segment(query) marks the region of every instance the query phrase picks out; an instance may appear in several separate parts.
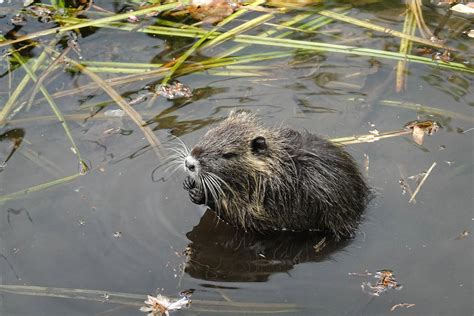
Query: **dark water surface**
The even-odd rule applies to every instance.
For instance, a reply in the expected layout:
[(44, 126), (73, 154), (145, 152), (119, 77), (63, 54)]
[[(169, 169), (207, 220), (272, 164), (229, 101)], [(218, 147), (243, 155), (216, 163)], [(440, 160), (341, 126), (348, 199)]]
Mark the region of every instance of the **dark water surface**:
[[(281, 49), (291, 53), (288, 57), (245, 65), (266, 66), (250, 77), (212, 72), (205, 72), (179, 77), (180, 81), (190, 86), (198, 96), (187, 102), (158, 97), (149, 109), (146, 102), (135, 105), (163, 143), (170, 143), (172, 133), (191, 146), (210, 128), (235, 108), (251, 109), (268, 126), (283, 124), (331, 138), (364, 134), (376, 129), (381, 132), (401, 129), (410, 120), (438, 119), (443, 128), (418, 146), (407, 136), (348, 146), (348, 150), (362, 166), (369, 156), (368, 180), (377, 193), (354, 239), (338, 243), (329, 240), (319, 253), (313, 249), (321, 237), (289, 234), (263, 239), (243, 234), (216, 222), (212, 214), (191, 203), (182, 186), (184, 173), (179, 171), (165, 181), (153, 181), (152, 174), (160, 162), (135, 124), (127, 118), (103, 117), (104, 111), (118, 109), (113, 103), (93, 119), (83, 119), (90, 113), (88, 106), (110, 99), (98, 88), (55, 99), (63, 114), (69, 114), (68, 123), (82, 155), (92, 169), (87, 174), (70, 182), (0, 203), (0, 284), (95, 290), (146, 295), (160, 293), (175, 297), (181, 290), (195, 288), (190, 310), (175, 313), (185, 315), (239, 315), (239, 311), (227, 312), (226, 301), (239, 302), (250, 316), (258, 311), (249, 303), (267, 303), (259, 309), (265, 311), (292, 309), (294, 315), (372, 315), (391, 314), (432, 315), (473, 315), (473, 237), (457, 238), (463, 231), (473, 231), (473, 165), (474, 101), (471, 74), (410, 62), (406, 91), (395, 93), (395, 60), (330, 53), (299, 52)], [(23, 141), (0, 172), (0, 196), (77, 173), (77, 159), (60, 123), (53, 116), (46, 101), (38, 94), (31, 111), (20, 111), (9, 124), (0, 128), (0, 160), (5, 162), (14, 145), (12, 135), (24, 135)], [(124, 32), (111, 29), (88, 29), (79, 40), (83, 61), (161, 63), (181, 54), (179, 49), (188, 48), (192, 40)], [(99, 301), (21, 295), (0, 292), (0, 315), (139, 315), (138, 307)], [(335, 22), (322, 28), (326, 33), (298, 34), (291, 38), (398, 51), (399, 39), (340, 22)], [(348, 15), (398, 30), (402, 29), (404, 4), (398, 1), (369, 1), (351, 9)], [(472, 62), (472, 41), (459, 35), (470, 23), (454, 16), (441, 31), (440, 37), (449, 38), (448, 44), (459, 50), (455, 57)], [(390, 268), (403, 289), (386, 291), (377, 298), (363, 292), (360, 284), (376, 278), (349, 274), (375, 271)], [(56, 70), (43, 82), (50, 93), (77, 88), (92, 82), (87, 76)], [(435, 166), (416, 197), (416, 203), (407, 203), (411, 195), (403, 193), (398, 180), (426, 171), (436, 161)], [(9, 97), (9, 81), (14, 88), (25, 75), (21, 67), (8, 76), (6, 59), (1, 59), (0, 96), (2, 106)], [(414, 108), (387, 106), (385, 99), (420, 104), (457, 114), (418, 113)], [(119, 92), (134, 97), (148, 85), (160, 81), (158, 77), (115, 87)], [(434, 31), (445, 11), (424, 5), (423, 12), (429, 28)], [(12, 30), (9, 10), (0, 20), (2, 34)], [(122, 2), (96, 1), (104, 8), (118, 12), (123, 6)], [(23, 34), (42, 29), (45, 25), (33, 21), (18, 32)], [(276, 50), (266, 46), (252, 46), (238, 55)], [(227, 42), (200, 57), (213, 56), (235, 44)], [(269, 22), (276, 23), (287, 20), (297, 13), (287, 13)], [(391, 313), (390, 308), (399, 303), (417, 304), (409, 309), (400, 307)], [(223, 302), (221, 307), (206, 305), (205, 300)], [(155, 172), (154, 179), (167, 176), (162, 168)], [(18, 8), (19, 4), (0, 4), (0, 8)], [(27, 54), (38, 56), (42, 49), (33, 48)], [(32, 85), (20, 100), (28, 102)], [(415, 180), (405, 179), (413, 191), (416, 186)], [(336, 7), (341, 3), (328, 1), (329, 9)], [(262, 13), (251, 13), (241, 18), (245, 20)], [(182, 253), (187, 247), (191, 254), (188, 260)], [(119, 75), (101, 73), (103, 79)], [(69, 56), (78, 60), (72, 51)]]

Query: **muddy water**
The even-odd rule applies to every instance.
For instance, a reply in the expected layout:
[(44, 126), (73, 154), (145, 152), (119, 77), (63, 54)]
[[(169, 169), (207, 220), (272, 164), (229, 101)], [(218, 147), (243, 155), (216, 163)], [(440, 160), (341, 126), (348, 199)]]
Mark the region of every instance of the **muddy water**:
[[(109, 99), (99, 88), (59, 97), (55, 100), (64, 113), (82, 155), (91, 168), (87, 175), (48, 189), (28, 194), (0, 205), (0, 284), (21, 285), (145, 294), (162, 293), (173, 297), (183, 289), (194, 288), (196, 302), (186, 314), (239, 314), (238, 310), (253, 314), (258, 308), (271, 314), (276, 310), (300, 315), (389, 314), (394, 304), (409, 303), (414, 307), (397, 307), (396, 313), (419, 315), (467, 315), (473, 313), (473, 244), (471, 235), (457, 238), (464, 231), (473, 231), (473, 120), (472, 75), (421, 64), (410, 63), (406, 91), (395, 93), (395, 62), (385, 59), (328, 53), (306, 53), (289, 51), (289, 57), (249, 65), (262, 67), (250, 77), (234, 74), (198, 73), (180, 77), (180, 81), (193, 88), (196, 96), (190, 100), (167, 100), (158, 97), (150, 106), (146, 102), (135, 105), (163, 144), (171, 145), (174, 134), (191, 146), (210, 128), (236, 107), (254, 111), (268, 127), (283, 124), (331, 138), (402, 129), (409, 120), (437, 119), (443, 127), (418, 146), (407, 136), (348, 146), (348, 150), (364, 168), (376, 195), (357, 234), (352, 240), (336, 243), (329, 240), (319, 252), (313, 248), (323, 236), (282, 235), (264, 239), (241, 233), (216, 222), (212, 214), (190, 202), (182, 187), (183, 173), (179, 171), (170, 177), (160, 163), (139, 129), (128, 119), (103, 116), (104, 111), (118, 108), (112, 104), (90, 120), (88, 107)], [(61, 126), (53, 117), (49, 106), (39, 95), (31, 111), (20, 111), (9, 124), (1, 129), (0, 153), (2, 162), (6, 160), (15, 144), (10, 131), (25, 133), (23, 140), (0, 173), (0, 196), (77, 173), (78, 163)], [(107, 29), (90, 30), (79, 40), (83, 60), (126, 62), (161, 62), (191, 41), (177, 38), (156, 37)], [(0, 311), (2, 315), (139, 315), (138, 307), (109, 303), (106, 296), (96, 301), (0, 293)], [(399, 41), (388, 36), (336, 22), (325, 27), (326, 35), (307, 33), (293, 38), (397, 50)], [(350, 15), (398, 30), (402, 30), (404, 5), (391, 1), (373, 1), (350, 9)], [(361, 273), (392, 269), (402, 289), (388, 291), (376, 297), (361, 290), (363, 282), (376, 283), (377, 279)], [(458, 34), (467, 21), (456, 17), (441, 30), (441, 36), (449, 37), (449, 45), (459, 49), (459, 59), (472, 60), (471, 42)], [(91, 83), (85, 75), (56, 71), (44, 82), (51, 94)], [(436, 161), (435, 166), (416, 197), (416, 203), (408, 203), (410, 193), (403, 194), (399, 181), (402, 176), (413, 192), (417, 182), (408, 178), (427, 170)], [(131, 82), (116, 89), (134, 98), (158, 79)], [(445, 11), (422, 7), (429, 27), (434, 30)], [(421, 104), (439, 109), (439, 115), (393, 104), (387, 101)], [(6, 62), (2, 59), (1, 96), (3, 105), (8, 97), (9, 78), (6, 74)], [(0, 23), (2, 32), (11, 31), (10, 15), (6, 12)], [(255, 46), (238, 54), (269, 52), (273, 48)], [(100, 6), (115, 11), (121, 10), (122, 4), (97, 1)], [(33, 21), (21, 30), (26, 33), (45, 26)], [(11, 79), (15, 87), (23, 76), (22, 69), (16, 69)], [(229, 43), (205, 53), (210, 57), (233, 45)], [(224, 301), (218, 307), (198, 301)], [(228, 299), (244, 306), (229, 308)], [(37, 57), (42, 50), (34, 48), (28, 53)], [(266, 303), (263, 307), (252, 307), (249, 303)], [(277, 19), (286, 20), (294, 14), (290, 13)], [(105, 78), (118, 75), (99, 74)], [(29, 101), (29, 91), (22, 99)]]

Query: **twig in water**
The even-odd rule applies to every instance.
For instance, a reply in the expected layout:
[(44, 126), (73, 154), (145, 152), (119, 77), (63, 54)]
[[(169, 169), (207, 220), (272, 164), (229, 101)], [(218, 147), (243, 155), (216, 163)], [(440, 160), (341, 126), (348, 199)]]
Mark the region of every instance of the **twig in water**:
[(409, 202), (410, 203), (413, 201), (427, 178), (433, 169), (436, 165), (438, 163), (434, 162), (431, 166), (426, 173), (423, 178), (418, 185), (410, 199)]

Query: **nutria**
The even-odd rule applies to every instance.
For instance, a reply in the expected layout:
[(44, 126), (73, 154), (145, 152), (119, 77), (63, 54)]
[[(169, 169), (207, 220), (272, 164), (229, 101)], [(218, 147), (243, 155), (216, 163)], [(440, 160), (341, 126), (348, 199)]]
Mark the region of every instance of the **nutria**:
[(188, 192), (192, 203), (208, 205), (223, 221), (247, 231), (266, 233), (277, 230), (308, 231), (312, 230), (319, 231), (332, 235), (338, 239), (352, 236), (359, 223), (371, 192), (352, 157), (340, 147), (308, 132), (300, 132), (287, 128), (268, 129), (261, 125), (253, 114), (242, 111), (231, 112), (221, 124), (208, 131), (194, 147), (183, 155), (183, 164), (188, 174), (183, 185)]

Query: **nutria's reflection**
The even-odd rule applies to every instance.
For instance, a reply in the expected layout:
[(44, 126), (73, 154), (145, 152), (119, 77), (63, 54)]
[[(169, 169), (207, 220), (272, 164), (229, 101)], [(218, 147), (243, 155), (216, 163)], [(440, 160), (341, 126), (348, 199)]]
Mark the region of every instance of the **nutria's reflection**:
[(322, 243), (324, 236), (314, 233), (292, 233), (288, 232), (264, 236), (241, 232), (217, 219), (212, 211), (207, 210), (196, 227), (186, 235), (191, 242), (188, 247), (188, 258), (185, 270), (192, 277), (206, 280), (236, 282), (265, 282), (272, 273), (289, 271), (296, 264), (306, 262), (327, 260), (331, 254), (347, 246), (350, 240), (346, 240), (337, 242), (331, 239), (327, 239)]

